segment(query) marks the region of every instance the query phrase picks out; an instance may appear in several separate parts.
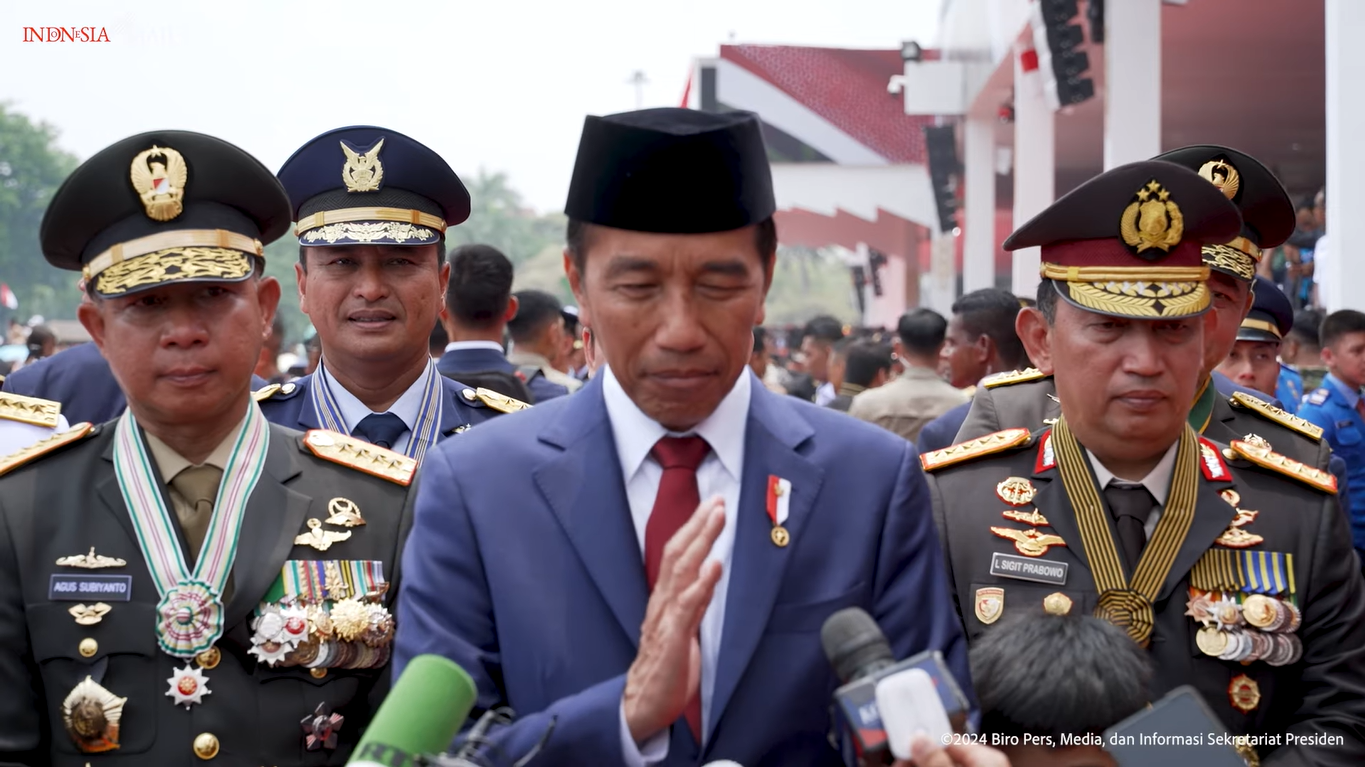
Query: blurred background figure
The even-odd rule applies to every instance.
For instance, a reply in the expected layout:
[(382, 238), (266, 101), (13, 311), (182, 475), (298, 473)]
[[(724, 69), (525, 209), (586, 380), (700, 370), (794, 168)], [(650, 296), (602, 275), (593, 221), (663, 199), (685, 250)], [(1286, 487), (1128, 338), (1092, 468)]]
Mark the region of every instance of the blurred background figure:
[(561, 353), (555, 361), (558, 369), (581, 382), (588, 380), (584, 347), (582, 339), (582, 326), (579, 320), (577, 306), (565, 306), (561, 312), (565, 324), (564, 345)]
[(773, 360), (773, 339), (765, 328), (756, 325), (753, 329), (753, 345), (749, 366), (769, 391), (780, 394), (788, 394), (787, 390), (782, 383), (788, 373)]
[(11, 371), (17, 371), (26, 366), (53, 355), (56, 351), (56, 336), (48, 326), (40, 323), (29, 327), (27, 336), (24, 342), (27, 349), (27, 354), (25, 358), (14, 365)]
[[(1122, 629), (1070, 607), (1071, 602), (1049, 599), (1048, 604), (1058, 613), (1065, 604), (1063, 614), (1050, 614), (1042, 607), (1002, 618), (970, 651), (972, 677), (982, 713), (981, 732), (990, 735), (1050, 737), (1053, 744), (1060, 744), (1063, 736), (1097, 735), (1148, 705), (1152, 672), (1147, 655)], [(1003, 748), (1013, 767), (1115, 767), (1116, 761), (1099, 746), (1062, 746), (1020, 745)]]
[[(571, 393), (582, 386), (581, 382), (556, 367), (556, 359), (564, 353), (566, 329), (560, 301), (548, 292), (537, 290), (523, 290), (514, 294), (517, 304), (516, 314), (506, 325), (512, 340), (512, 346), (506, 357), (517, 369), (519, 375), (535, 393), (538, 402)], [(536, 379), (543, 379), (554, 385), (553, 389), (536, 383)]]
[(938, 374), (941, 352), (945, 342), (947, 322), (941, 315), (928, 308), (917, 308), (900, 317), (894, 344), (895, 353), (905, 366), (902, 374), (886, 385), (861, 393), (854, 398), (848, 412), (858, 418), (878, 425), (911, 441), (916, 441), (923, 426), (951, 409), (968, 401), (967, 395), (944, 380)]
[(524, 380), (518, 375), (516, 366), (506, 358), (502, 342), (509, 320), (519, 312), (519, 304), (510, 292), (515, 272), (510, 261), (499, 249), (483, 244), (466, 244), (452, 249), (449, 259), (451, 270), (446, 292), (442, 323), (448, 339), (436, 366), (441, 374), (472, 386), (481, 386), (530, 404), (564, 393), (541, 375)]
[[(1291, 329), (1281, 345), (1280, 356), (1283, 368), (1281, 378), (1284, 392), (1294, 395), (1297, 405), (1304, 395), (1320, 387), (1327, 371), (1322, 359), (1319, 331), (1325, 315), (1319, 310), (1310, 308), (1296, 311)], [(1282, 395), (1281, 402), (1289, 402)]]
[(291, 379), (279, 369), (279, 359), (284, 343), (286, 330), (283, 318), (278, 313), (274, 319), (270, 333), (262, 347), (255, 371), (255, 375), (269, 383), (284, 383)]
[(830, 381), (836, 388), (836, 397), (825, 406), (843, 412), (847, 412), (855, 396), (867, 390), (876, 388), (888, 382), (891, 364), (891, 351), (888, 347), (869, 339), (848, 337), (835, 344), (830, 366)]
[[(1216, 368), (1238, 385), (1260, 392), (1270, 398), (1276, 398), (1281, 370), (1278, 355), (1282, 338), (1288, 334), (1293, 322), (1293, 313), (1289, 300), (1269, 278), (1260, 275), (1256, 277), (1253, 307), (1242, 321), (1233, 348), (1226, 359)], [(1297, 398), (1277, 397), (1282, 401), (1284, 409), (1293, 412), (1299, 407)]]
[[(1027, 367), (1029, 362), (1023, 346), (1015, 331), (1015, 318), (1024, 302), (1012, 293), (1001, 289), (989, 288), (966, 294), (953, 304), (941, 355), (946, 365), (949, 383), (960, 389), (971, 390), (986, 376)], [(972, 402), (968, 401), (954, 407), (924, 426), (916, 443), (921, 453), (948, 447), (956, 442), (956, 434), (966, 419)]]
[[(806, 324), (799, 348), (804, 357), (804, 372), (809, 375), (815, 388), (814, 401), (817, 405), (827, 405), (836, 395), (835, 387), (829, 382), (829, 364), (834, 344), (844, 337), (843, 323), (831, 316), (824, 315), (813, 318)], [(789, 387), (789, 391), (796, 391)]]

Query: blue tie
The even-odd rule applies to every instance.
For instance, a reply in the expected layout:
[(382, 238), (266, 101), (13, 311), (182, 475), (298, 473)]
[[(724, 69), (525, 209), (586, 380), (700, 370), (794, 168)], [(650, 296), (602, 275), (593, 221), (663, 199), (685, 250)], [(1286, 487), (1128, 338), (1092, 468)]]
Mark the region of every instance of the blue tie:
[(390, 449), (408, 428), (401, 418), (391, 413), (367, 415), (353, 430), (352, 434), (370, 443), (383, 448)]

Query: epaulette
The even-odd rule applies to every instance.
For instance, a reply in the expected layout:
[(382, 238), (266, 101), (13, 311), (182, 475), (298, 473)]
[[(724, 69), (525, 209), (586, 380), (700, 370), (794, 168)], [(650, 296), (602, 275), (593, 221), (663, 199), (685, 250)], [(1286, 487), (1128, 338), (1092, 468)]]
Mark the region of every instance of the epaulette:
[(1039, 380), (1050, 377), (1037, 369), (1031, 367), (1020, 370), (1009, 371), (995, 374), (988, 376), (981, 381), (981, 386), (988, 389), (1020, 383)]
[(78, 424), (67, 430), (52, 435), (0, 459), (0, 477), (42, 456), (52, 453), (58, 449), (81, 440), (95, 433), (95, 428), (91, 423), (86, 422)]
[(530, 408), (530, 404), (504, 395), (489, 389), (481, 387), (477, 389), (466, 388), (461, 391), (461, 396), (469, 403), (479, 402), (485, 406), (503, 413), (511, 413)]
[(1317, 441), (1321, 440), (1323, 432), (1322, 428), (1302, 418), (1283, 410), (1244, 392), (1235, 392), (1230, 399), (1232, 405), (1252, 412)]
[(923, 469), (930, 472), (980, 457), (997, 453), (1028, 444), (1030, 440), (1030, 431), (1024, 428), (1011, 428), (942, 449), (925, 453), (920, 456)]
[(53, 429), (58, 425), (61, 406), (59, 402), (0, 391), (0, 419), (15, 421)]
[(1325, 387), (1317, 389), (1304, 397), (1304, 402), (1311, 405), (1320, 406), (1326, 402), (1330, 395), (1330, 390)]
[(1337, 484), (1335, 476), (1328, 472), (1309, 466), (1265, 448), (1244, 440), (1233, 440), (1224, 454), (1227, 459), (1241, 458), (1253, 464), (1289, 477), (1323, 492), (1331, 494), (1337, 493)]
[(301, 391), (301, 387), (293, 382), (281, 384), (277, 383), (273, 383), (253, 392), (252, 396), (255, 401), (259, 402), (271, 399), (286, 399)]
[(312, 454), (320, 458), (405, 486), (410, 484), (417, 467), (417, 461), (400, 453), (379, 447), (352, 436), (326, 430), (309, 430), (302, 442)]

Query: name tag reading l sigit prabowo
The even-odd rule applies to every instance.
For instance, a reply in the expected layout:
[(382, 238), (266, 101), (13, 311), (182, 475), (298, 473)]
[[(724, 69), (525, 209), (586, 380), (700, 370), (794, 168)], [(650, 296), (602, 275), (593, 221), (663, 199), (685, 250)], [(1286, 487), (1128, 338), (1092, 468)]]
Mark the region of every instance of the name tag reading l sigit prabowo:
[(990, 572), (992, 576), (1016, 579), (1056, 585), (1065, 585), (1067, 579), (1068, 563), (1049, 560), (1025, 557), (996, 552), (992, 556)]
[(49, 600), (54, 601), (121, 601), (126, 602), (131, 600), (131, 575), (52, 574), (50, 577)]

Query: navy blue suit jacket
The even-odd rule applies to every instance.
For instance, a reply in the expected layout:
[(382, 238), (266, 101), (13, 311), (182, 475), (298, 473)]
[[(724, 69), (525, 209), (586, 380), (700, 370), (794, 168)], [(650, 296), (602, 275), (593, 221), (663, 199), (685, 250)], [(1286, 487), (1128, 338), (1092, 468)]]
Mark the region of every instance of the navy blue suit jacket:
[[(518, 368), (509, 361), (501, 354), (490, 349), (476, 349), (461, 349), (445, 352), (437, 362), (438, 370), (444, 375), (458, 377), (459, 373), (495, 370), (516, 375)], [(568, 395), (568, 388), (551, 382), (542, 375), (536, 375), (526, 382), (535, 400), (532, 404), (541, 403), (553, 398)]]
[[(3, 385), (3, 391), (61, 402), (61, 412), (70, 424), (85, 422), (100, 424), (119, 417), (126, 408), (126, 398), (113, 375), (108, 363), (95, 343), (89, 342), (74, 346), (59, 353), (22, 368), (6, 378)], [(263, 379), (253, 375), (252, 389), (258, 389), (268, 383)]]
[[(417, 654), (434, 653), (450, 658), (470, 673), (479, 689), (478, 710), (509, 704), (520, 718), (491, 736), (511, 761), (522, 757), (541, 738), (553, 716), (558, 722), (538, 761), (548, 764), (609, 765), (622, 763), (620, 708), (627, 671), (636, 654), (649, 592), (599, 377), (579, 392), (499, 419), (434, 448), (424, 460), (412, 533), (404, 554), (393, 671), (396, 676)], [(950, 596), (925, 480), (911, 442), (846, 415), (769, 392), (754, 379), (748, 417), (736, 534), (706, 746), (700, 754), (682, 718), (671, 729), (667, 767), (728, 758), (750, 767), (821, 767), (843, 763), (828, 742), (831, 694), (838, 682), (821, 648), (820, 630), (827, 617), (844, 607), (859, 606), (875, 617), (901, 659), (928, 648), (941, 650), (964, 689), (969, 689), (965, 644)], [(770, 474), (791, 480), (788, 547), (772, 544), (765, 497)]]
[[(313, 402), (313, 391), (314, 373), (292, 381), (294, 388), (287, 393), (281, 390), (259, 403), (268, 421), (302, 431), (325, 428), (317, 418)], [(442, 408), (441, 422), (438, 427), (438, 441), (454, 434), (459, 427), (478, 425), (498, 414), (476, 399), (472, 400), (464, 396), (463, 392), (471, 389), (458, 382), (442, 376), (444, 400)]]
[(969, 401), (951, 409), (927, 424), (921, 430), (917, 442), (917, 449), (921, 453), (942, 449), (957, 444), (956, 435), (966, 419), (972, 403)]

